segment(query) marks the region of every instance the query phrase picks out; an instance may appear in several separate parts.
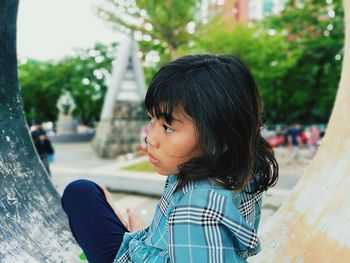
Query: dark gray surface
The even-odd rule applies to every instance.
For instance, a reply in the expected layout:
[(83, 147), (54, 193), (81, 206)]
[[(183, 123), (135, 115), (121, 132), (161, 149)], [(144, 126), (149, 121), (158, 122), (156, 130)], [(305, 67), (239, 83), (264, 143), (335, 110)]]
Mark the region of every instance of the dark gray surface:
[(25, 122), (18, 84), (16, 50), (16, 20), (18, 5), (18, 0), (0, 0), (0, 262), (72, 262), (79, 261), (80, 248), (76, 244), (71, 235), (65, 215), (60, 205), (59, 196), (53, 187), (33, 147), (28, 128)]
[(78, 134), (75, 134), (71, 135), (59, 135), (49, 136), (50, 141), (56, 143), (60, 143), (83, 142), (89, 142), (93, 140), (94, 134), (84, 134), (82, 135)]

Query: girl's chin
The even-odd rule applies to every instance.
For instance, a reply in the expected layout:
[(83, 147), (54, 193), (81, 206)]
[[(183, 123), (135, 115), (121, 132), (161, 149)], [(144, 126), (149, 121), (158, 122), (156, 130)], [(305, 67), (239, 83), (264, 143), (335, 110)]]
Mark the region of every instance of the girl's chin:
[(159, 167), (154, 166), (155, 171), (159, 174), (163, 176), (168, 176), (173, 175), (177, 173), (176, 171), (174, 172), (165, 171), (161, 169), (159, 169)]

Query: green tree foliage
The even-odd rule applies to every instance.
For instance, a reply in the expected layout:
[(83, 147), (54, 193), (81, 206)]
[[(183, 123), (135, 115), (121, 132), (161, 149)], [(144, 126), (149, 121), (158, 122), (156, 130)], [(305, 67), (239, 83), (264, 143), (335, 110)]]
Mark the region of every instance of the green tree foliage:
[[(331, 112), (339, 80), (343, 53), (343, 44), (344, 26), (342, 6), (340, 0), (329, 0), (325, 1), (309, 0), (290, 1), (280, 15), (268, 17), (263, 21), (258, 21), (245, 25), (234, 24), (215, 17), (207, 24), (203, 24), (197, 20), (201, 19), (199, 1), (169, 1), (157, 2), (146, 0), (137, 0), (135, 5), (126, 0), (105, 0), (112, 8), (101, 8), (98, 13), (117, 29), (138, 36), (140, 46), (144, 56), (146, 82), (148, 83), (160, 64), (181, 55), (206, 52), (237, 55), (248, 65), (257, 81), (263, 99), (266, 117), (266, 121), (272, 123), (287, 122), (292, 123), (297, 121), (302, 123), (321, 122), (327, 123)], [(152, 51), (160, 56), (160, 62), (148, 63), (146, 58)], [(188, 28), (192, 20), (196, 26), (195, 34), (190, 34)]]
[(195, 41), (196, 43), (191, 52), (196, 53), (211, 52), (209, 53), (236, 55), (241, 58), (251, 71), (258, 85), (265, 107), (265, 112), (269, 122), (281, 121), (277, 119), (277, 113), (279, 109), (283, 108), (284, 101), (280, 99), (282, 91), (281, 89), (283, 77), (294, 67), (300, 51), (287, 52), (288, 44), (283, 35), (275, 30), (268, 30), (257, 23), (249, 26), (238, 24), (230, 27), (226, 21), (216, 18), (209, 23), (205, 28), (202, 28)]
[[(154, 40), (151, 48), (150, 44), (140, 43), (142, 51), (150, 51), (146, 48), (150, 48), (155, 51), (157, 45), (163, 45), (170, 54), (171, 59), (177, 58), (177, 51), (181, 46), (186, 45), (191, 38), (191, 34), (188, 29), (189, 22), (198, 22), (200, 18), (200, 1), (196, 0), (177, 1), (175, 0), (162, 1), (138, 0), (134, 1), (126, 0), (105, 0), (105, 6), (101, 6), (98, 10), (99, 16), (112, 24), (114, 28), (120, 31), (128, 33), (134, 33), (137, 38), (149, 41)], [(160, 53), (162, 55), (167, 53)]]
[(29, 122), (37, 120), (56, 121), (58, 116), (58, 110), (56, 106), (58, 98), (66, 91), (70, 92), (76, 104), (76, 108), (73, 114), (76, 118), (88, 124), (98, 119), (100, 114), (106, 89), (106, 78), (111, 70), (112, 61), (115, 55), (115, 44), (109, 47), (101, 44), (96, 44), (96, 47), (85, 50), (77, 50), (75, 55), (64, 58), (57, 62), (43, 62), (32, 60), (26, 62), (19, 65), (19, 77), (22, 97), (27, 118)]
[[(23, 101), (25, 113), (27, 118), (30, 122), (38, 120), (52, 120), (56, 119), (58, 110), (55, 105), (58, 98), (61, 92), (61, 86), (57, 84), (57, 76), (55, 72), (56, 65), (49, 63), (41, 62), (33, 60), (30, 60), (18, 66), (20, 89)], [(64, 81), (59, 79), (58, 83), (62, 83)]]
[(265, 26), (284, 33), (285, 38), (288, 42), (288, 46), (285, 52), (292, 52), (295, 50), (299, 50), (295, 66), (291, 67), (280, 79), (280, 83), (277, 87), (279, 94), (275, 99), (265, 97), (266, 106), (278, 109), (276, 112), (268, 112), (267, 117), (274, 121), (285, 121), (294, 122), (298, 121), (306, 123), (315, 122), (327, 122), (329, 118), (333, 105), (340, 77), (343, 52), (344, 26), (342, 3), (340, 0), (327, 1), (305, 0), (306, 1), (290, 1), (281, 15), (269, 18), (265, 22)]
[(138, 43), (140, 48), (143, 55), (143, 68), (145, 77), (145, 81), (146, 85), (148, 85), (156, 72), (157, 72), (160, 66), (161, 65), (171, 60), (170, 55), (170, 53), (166, 47), (166, 45), (159, 44), (158, 41), (151, 41), (139, 40)]
[(327, 122), (331, 112), (340, 76), (343, 47), (344, 24), (341, 0), (327, 1), (306, 1), (291, 1), (280, 15), (266, 18), (262, 23), (258, 21), (247, 25), (234, 24), (226, 22), (219, 18), (212, 19), (209, 24), (199, 30), (194, 40), (195, 44), (191, 49), (188, 45), (184, 53), (208, 52), (237, 55), (248, 65), (257, 81), (263, 99), (266, 118), (267, 123), (292, 123), (297, 121), (302, 123)]

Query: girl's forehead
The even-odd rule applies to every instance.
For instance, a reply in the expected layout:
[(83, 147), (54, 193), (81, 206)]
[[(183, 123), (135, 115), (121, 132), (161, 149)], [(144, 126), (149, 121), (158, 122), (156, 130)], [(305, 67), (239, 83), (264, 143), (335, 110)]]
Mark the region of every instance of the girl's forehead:
[(160, 106), (159, 110), (161, 111), (156, 111), (154, 108), (150, 111), (148, 111), (148, 114), (157, 118), (159, 118), (163, 119), (167, 121), (174, 122), (174, 121), (183, 122), (187, 120), (188, 122), (188, 120), (192, 121), (192, 118), (187, 114), (182, 106), (180, 106), (170, 112), (168, 111), (166, 111), (165, 107), (161, 108)]

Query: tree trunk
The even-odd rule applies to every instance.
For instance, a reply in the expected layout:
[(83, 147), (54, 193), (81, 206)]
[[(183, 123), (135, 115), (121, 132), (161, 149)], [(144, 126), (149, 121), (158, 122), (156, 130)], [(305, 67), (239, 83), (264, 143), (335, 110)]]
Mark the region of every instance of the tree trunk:
[(168, 46), (171, 56), (171, 60), (174, 60), (178, 58), (177, 54), (177, 50), (176, 47), (175, 47), (170, 44)]

